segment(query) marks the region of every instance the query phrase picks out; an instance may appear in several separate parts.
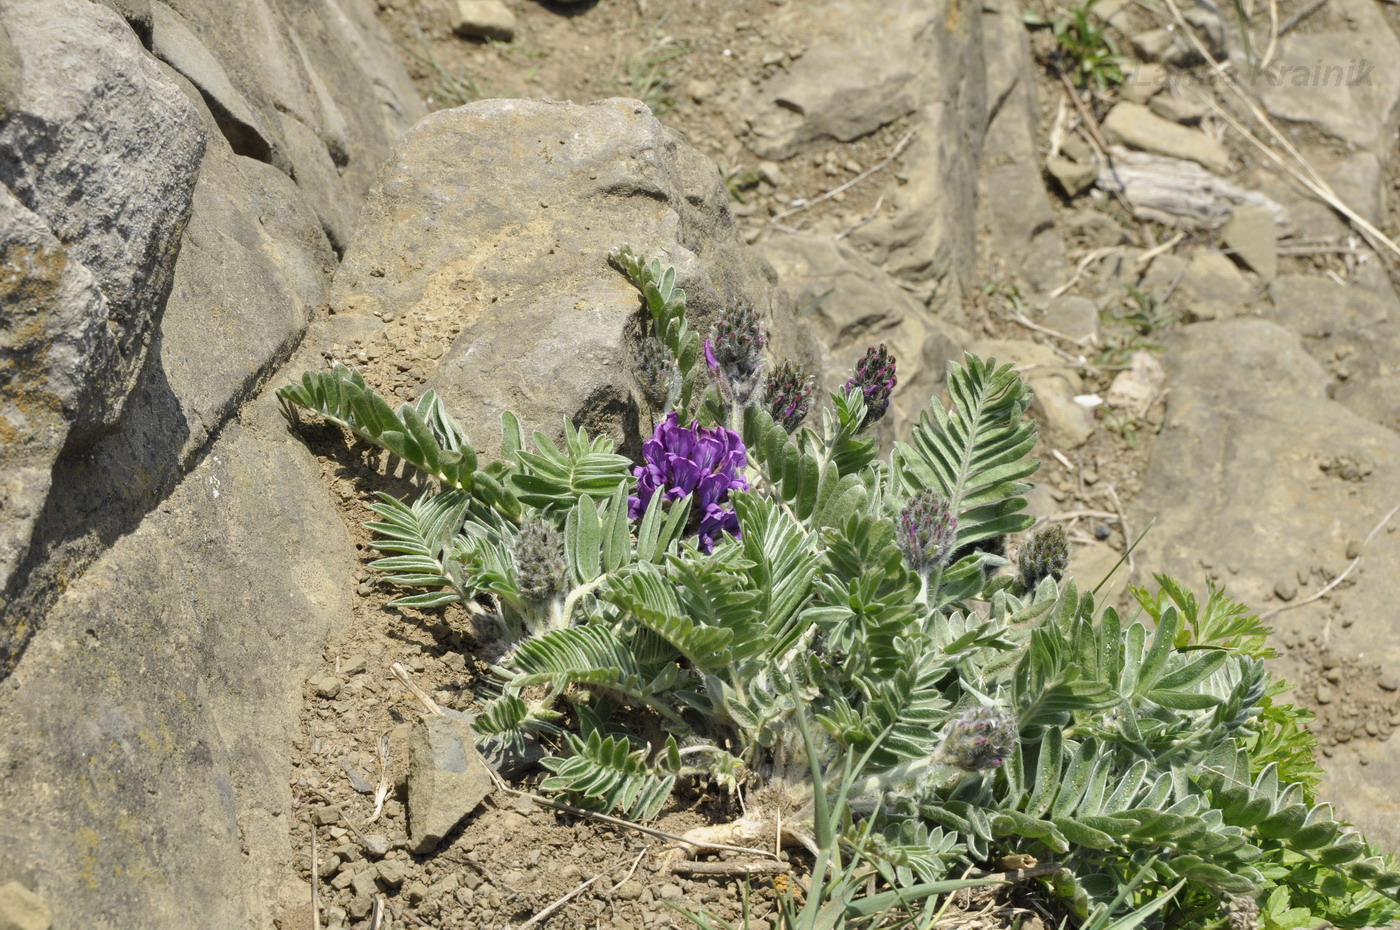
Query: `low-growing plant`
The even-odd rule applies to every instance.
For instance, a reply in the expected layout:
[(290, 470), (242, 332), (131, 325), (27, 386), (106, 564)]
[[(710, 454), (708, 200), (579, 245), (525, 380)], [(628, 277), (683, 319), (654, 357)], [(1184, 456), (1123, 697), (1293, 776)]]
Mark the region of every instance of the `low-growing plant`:
[(931, 925), (930, 900), (970, 866), (988, 869), (1007, 856), (1058, 864), (1034, 879), (1068, 926), (1205, 928), (1375, 925), (1400, 915), (1400, 873), (1313, 796), (1318, 775), (1304, 712), (1280, 700), (1285, 686), (1269, 673), (1265, 626), (1212, 587), (1204, 604), (1171, 578), (1135, 593), (1140, 610), (1124, 618), (1072, 578), (1064, 532), (1038, 531), (1008, 560), (1004, 540), (1033, 526), (1024, 510), (1036, 439), (1027, 387), (1010, 367), (970, 355), (947, 375), (948, 404), (932, 401), (909, 438), (882, 457), (866, 431), (888, 408), (897, 366), (884, 347), (872, 348), (810, 426), (811, 376), (767, 359), (768, 335), (754, 310), (735, 306), (703, 338), (689, 328), (674, 271), (622, 250), (613, 262), (641, 291), (646, 325), (637, 379), (660, 419), (637, 464), (565, 421), (562, 445), (502, 413), (502, 448), (486, 465), (434, 393), (394, 410), (351, 369), (312, 372), (278, 392), (290, 414), (308, 409), (422, 469), (430, 487), (412, 504), (382, 494), (372, 506), (383, 581), (414, 590), (393, 603), (429, 610), (463, 600), (485, 606), (500, 628), (499, 694), (482, 705), (475, 725), (483, 741), (500, 744), (552, 738), (542, 788), (584, 808), (655, 819), (682, 780), (707, 780), (743, 799), (743, 816), (688, 833), (690, 843), (806, 847), (814, 857), (812, 893), (778, 912), (785, 927)]
[(1057, 66), (1080, 88), (1091, 85), (1101, 92), (1124, 82), (1123, 64), (1125, 60), (1112, 39), (1091, 13), (1092, 8), (1098, 0), (1088, 0), (1065, 11), (1049, 17), (1030, 10), (1022, 18), (1030, 26), (1050, 26), (1056, 41)]

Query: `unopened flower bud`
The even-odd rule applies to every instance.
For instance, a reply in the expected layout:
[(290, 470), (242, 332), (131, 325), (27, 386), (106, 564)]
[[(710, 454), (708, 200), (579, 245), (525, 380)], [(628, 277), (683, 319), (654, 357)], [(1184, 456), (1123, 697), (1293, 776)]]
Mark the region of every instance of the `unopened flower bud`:
[(655, 337), (647, 337), (641, 344), (634, 358), (636, 380), (647, 400), (655, 408), (665, 407), (670, 396), (676, 388), (679, 377), (679, 369), (670, 351), (662, 341)]
[(567, 586), (567, 568), (563, 535), (551, 521), (537, 517), (529, 520), (520, 529), (510, 550), (516, 565), (519, 588), (525, 598), (538, 602), (545, 602)]
[(740, 378), (748, 378), (756, 373), (762, 362), (763, 351), (767, 343), (767, 335), (762, 328), (759, 314), (752, 306), (740, 304), (723, 313), (712, 329), (711, 346), (713, 362), (722, 369)]
[(1069, 565), (1069, 549), (1064, 527), (1056, 524), (1035, 534), (1021, 549), (1018, 558), (1019, 580), (1025, 591), (1032, 591), (1047, 577), (1053, 577), (1057, 582), (1062, 578)]
[(774, 420), (790, 433), (798, 427), (806, 416), (815, 387), (815, 381), (801, 366), (785, 361), (767, 379), (765, 396), (768, 409)]
[(1016, 746), (1018, 738), (1016, 719), (1009, 711), (999, 707), (975, 707), (961, 714), (949, 723), (941, 752), (944, 761), (960, 769), (970, 772), (999, 768)]
[(945, 566), (953, 549), (958, 520), (951, 510), (949, 501), (941, 495), (926, 489), (916, 494), (900, 512), (897, 519), (898, 543), (910, 568), (921, 575)]
[(895, 358), (889, 355), (885, 345), (881, 344), (878, 348), (870, 347), (857, 365), (855, 375), (844, 385), (847, 391), (858, 388), (863, 392), (866, 408), (866, 414), (860, 428), (866, 428), (882, 418), (888, 409), (890, 397), (897, 382)]
[(758, 312), (752, 306), (740, 304), (724, 312), (712, 328), (711, 337), (704, 342), (704, 353), (707, 364), (718, 381), (726, 400), (742, 407), (754, 400), (762, 383), (759, 374), (763, 361), (763, 352), (767, 342), (767, 335), (762, 327)]

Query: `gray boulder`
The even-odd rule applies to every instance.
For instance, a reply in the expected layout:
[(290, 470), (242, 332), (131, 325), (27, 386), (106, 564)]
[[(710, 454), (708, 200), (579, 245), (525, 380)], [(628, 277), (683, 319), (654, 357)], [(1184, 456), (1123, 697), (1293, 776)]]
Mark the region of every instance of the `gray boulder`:
[(1396, 371), (1395, 360), (1400, 358), (1400, 302), (1387, 286), (1382, 293), (1357, 285), (1343, 285), (1326, 278), (1287, 274), (1274, 281), (1269, 290), (1274, 306), (1267, 317), (1300, 335), (1309, 354), (1332, 375), (1328, 394), (1355, 413), (1391, 429), (1400, 431), (1400, 371)]
[[(66, 260), (86, 270), (100, 290), (105, 303), (63, 309), (48, 319), (36, 319), (38, 342), (66, 341), (69, 351), (53, 361), (74, 370), (56, 376), (70, 381), (73, 389), (60, 398), (69, 431), (78, 442), (114, 422), (145, 356), (146, 345), (168, 291), (205, 143), (205, 133), (192, 105), (149, 58), (129, 28), (111, 10), (78, 0), (15, 0), (0, 7), (0, 28), (9, 36), (19, 83), (8, 117), (0, 125), (0, 181), (23, 207), (42, 220), (67, 252)], [(84, 314), (92, 318), (74, 327)]]
[(147, 519), (113, 545), (58, 598), (5, 687), (0, 709), (0, 811), (0, 873), (18, 879), (51, 907), (55, 927), (262, 929), (270, 926), (279, 887), (292, 868), (289, 831), (303, 828), (288, 815), (294, 808), (287, 748), (296, 734), (302, 680), (317, 666), (324, 638), (351, 614), (355, 550), (308, 451), (289, 438), (275, 401), (267, 397), (226, 428), (203, 460)]
[[(723, 308), (745, 299), (772, 313), (776, 355), (810, 363), (813, 354), (786, 307), (773, 304), (771, 273), (742, 243), (728, 208), (728, 196), (713, 165), (667, 130), (637, 101), (611, 99), (585, 106), (524, 100), (487, 101), (431, 115), (403, 137), (371, 194), (332, 289), (336, 341), (384, 346), (386, 356), (406, 360), (408, 371), (387, 372), (378, 385), (400, 399), (420, 394), (420, 383), (438, 390), (480, 450), (495, 451), (501, 410), (514, 410), (527, 428), (559, 435), (563, 417), (606, 434), (637, 455), (643, 433), (650, 434), (630, 372), (642, 323), (638, 291), (607, 263), (609, 253), (624, 245), (676, 267), (678, 283), (687, 291), (690, 325), (703, 333)], [(458, 321), (461, 330), (450, 346), (424, 346), (415, 338), (415, 321), (448, 316)]]

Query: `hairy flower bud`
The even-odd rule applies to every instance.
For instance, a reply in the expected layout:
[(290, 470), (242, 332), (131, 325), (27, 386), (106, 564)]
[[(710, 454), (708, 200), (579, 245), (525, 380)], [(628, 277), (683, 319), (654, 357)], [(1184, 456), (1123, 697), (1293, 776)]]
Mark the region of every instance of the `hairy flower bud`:
[(866, 428), (881, 419), (888, 409), (890, 397), (897, 382), (895, 358), (888, 353), (885, 345), (881, 344), (878, 348), (870, 347), (858, 363), (854, 376), (844, 385), (847, 391), (858, 388), (863, 392), (866, 408), (866, 413), (860, 428)]
[(1015, 748), (1019, 738), (1015, 716), (1001, 707), (976, 707), (968, 710), (952, 720), (948, 725), (941, 753), (945, 762), (965, 771), (972, 772), (998, 768)]
[(567, 586), (567, 571), (563, 535), (553, 523), (543, 518), (535, 517), (523, 524), (511, 547), (511, 553), (515, 561), (519, 586), (522, 595), (532, 601), (545, 602)]
[(900, 512), (897, 519), (898, 537), (897, 541), (911, 570), (921, 574), (926, 574), (946, 565), (952, 550), (958, 522), (950, 507), (950, 502), (940, 494), (928, 489), (918, 492)]
[(815, 387), (815, 380), (801, 366), (785, 361), (767, 379), (765, 395), (768, 409), (774, 420), (790, 433), (798, 427), (806, 416)]
[(712, 328), (710, 338), (705, 341), (704, 352), (707, 365), (715, 376), (726, 399), (742, 407), (754, 400), (762, 383), (759, 374), (763, 361), (763, 352), (767, 342), (767, 335), (761, 325), (759, 314), (752, 306), (740, 304), (724, 312)]
[(1025, 590), (1032, 591), (1047, 577), (1053, 577), (1057, 582), (1062, 578), (1069, 565), (1069, 550), (1065, 531), (1061, 525), (1056, 524), (1046, 529), (1040, 530), (1021, 548), (1018, 558), (1019, 580)]
[(634, 357), (635, 377), (647, 400), (654, 408), (666, 407), (668, 400), (678, 387), (679, 369), (668, 347), (657, 337), (647, 337), (642, 342)]
[(692, 497), (688, 531), (698, 535), (703, 552), (711, 552), (716, 537), (725, 532), (740, 536), (737, 513), (732, 506), (726, 507), (732, 490), (748, 490), (749, 484), (741, 473), (747, 464), (747, 449), (737, 432), (720, 427), (704, 428), (693, 422), (689, 428), (679, 426), (678, 415), (674, 410), (657, 427), (653, 437), (643, 444), (644, 464), (633, 469), (638, 482), (636, 495), (629, 497), (629, 516), (636, 520), (644, 514), (656, 492), (662, 493), (667, 505), (687, 496)]
[(714, 362), (722, 369), (732, 372), (740, 378), (750, 378), (760, 367), (768, 337), (762, 327), (759, 314), (752, 306), (740, 304), (724, 312), (711, 330), (711, 346)]

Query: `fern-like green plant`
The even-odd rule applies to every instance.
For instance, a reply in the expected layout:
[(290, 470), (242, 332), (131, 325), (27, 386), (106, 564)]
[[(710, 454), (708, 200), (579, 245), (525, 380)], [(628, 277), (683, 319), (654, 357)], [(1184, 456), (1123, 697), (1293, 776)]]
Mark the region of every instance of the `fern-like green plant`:
[(621, 250), (612, 261), (642, 292), (648, 327), (680, 377), (646, 466), (672, 476), (644, 494), (629, 461), (566, 421), (560, 442), (502, 413), (502, 447), (486, 466), (434, 393), (394, 410), (348, 368), (311, 374), (278, 392), (290, 411), (307, 409), (388, 450), (428, 476), (422, 495), (410, 503), (382, 494), (370, 505), (384, 582), (412, 590), (395, 605), (431, 611), (468, 601), (499, 621), (498, 694), (482, 697), (475, 726), (484, 741), (506, 745), (556, 734), (542, 787), (584, 808), (653, 819), (678, 785), (703, 778), (744, 797), (744, 817), (694, 831), (694, 844), (771, 842), (773, 835), (814, 852), (813, 894), (779, 910), (786, 927), (884, 926), (894, 919), (932, 923), (931, 897), (952, 890), (951, 875), (1016, 854), (1059, 864), (1034, 881), (1069, 926), (1127, 930), (1151, 920), (1182, 930), (1221, 926), (1232, 908), (1257, 908), (1265, 927), (1376, 924), (1400, 915), (1400, 873), (1314, 797), (1318, 773), (1304, 713), (1281, 700), (1285, 686), (1270, 674), (1267, 627), (1213, 587), (1203, 601), (1169, 577), (1134, 593), (1141, 611), (1125, 618), (1078, 587), (1052, 537), (1012, 578), (1002, 542), (1032, 528), (1024, 509), (1036, 436), (1028, 389), (1011, 368), (969, 355), (947, 375), (948, 404), (932, 402), (909, 437), (884, 458), (868, 435), (867, 397), (882, 408), (894, 367), (881, 356), (879, 383), (833, 391), (816, 427), (777, 424), (759, 397), (727, 410), (699, 389), (701, 341), (689, 328), (673, 270)]

